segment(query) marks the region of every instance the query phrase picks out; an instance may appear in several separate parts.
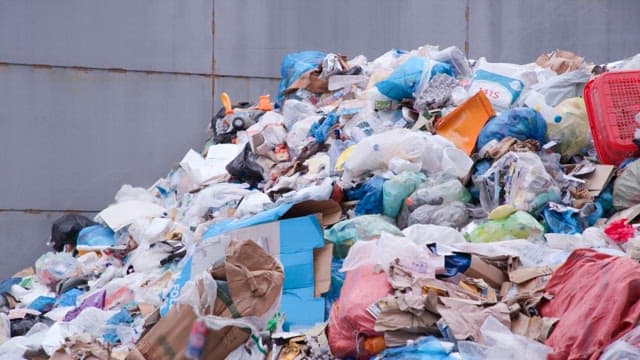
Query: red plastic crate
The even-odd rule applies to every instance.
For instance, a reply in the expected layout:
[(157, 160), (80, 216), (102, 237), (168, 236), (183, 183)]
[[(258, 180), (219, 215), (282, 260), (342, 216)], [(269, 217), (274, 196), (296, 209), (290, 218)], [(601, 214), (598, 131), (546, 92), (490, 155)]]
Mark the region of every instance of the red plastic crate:
[(627, 158), (640, 155), (638, 148), (633, 142), (634, 132), (639, 126), (635, 120), (636, 114), (640, 112), (640, 71), (614, 71), (605, 73), (589, 81), (586, 85), (584, 91), (584, 100), (595, 147), (600, 161), (605, 164), (617, 165)]

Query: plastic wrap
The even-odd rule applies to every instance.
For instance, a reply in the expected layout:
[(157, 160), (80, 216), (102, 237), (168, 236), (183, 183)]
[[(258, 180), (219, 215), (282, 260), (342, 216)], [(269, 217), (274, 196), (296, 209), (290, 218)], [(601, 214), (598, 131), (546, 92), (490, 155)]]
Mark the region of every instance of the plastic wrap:
[(489, 220), (479, 225), (469, 233), (464, 235), (470, 242), (482, 243), (507, 240), (516, 239), (521, 239), (542, 240), (544, 232), (544, 228), (534, 217), (523, 211), (517, 211), (508, 217), (503, 219), (495, 220)]

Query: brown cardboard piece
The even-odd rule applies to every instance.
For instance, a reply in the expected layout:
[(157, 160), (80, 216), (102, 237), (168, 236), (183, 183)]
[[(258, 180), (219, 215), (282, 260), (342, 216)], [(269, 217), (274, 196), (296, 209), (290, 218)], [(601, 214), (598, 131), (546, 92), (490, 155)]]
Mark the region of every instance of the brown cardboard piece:
[(331, 283), (331, 265), (333, 250), (333, 244), (327, 244), (321, 248), (314, 249), (314, 296), (318, 297), (329, 291)]
[[(260, 316), (266, 313), (277, 301), (282, 290), (283, 278), (283, 271), (279, 263), (254, 241), (235, 241), (230, 243), (223, 267), (226, 286), (218, 286), (218, 294), (212, 308), (201, 302), (199, 311), (205, 315), (214, 315), (227, 318), (235, 318), (247, 316)], [(183, 359), (193, 323), (198, 317), (191, 305), (177, 304), (172, 307), (167, 316), (163, 318), (136, 344), (141, 355), (148, 359)], [(230, 326), (217, 330), (209, 330), (206, 338), (203, 359), (222, 359), (246, 341), (251, 334), (245, 330)], [(202, 280), (196, 285), (203, 301), (204, 288)], [(136, 356), (135, 352), (129, 356)]]
[[(249, 239), (253, 240), (259, 244), (270, 254), (279, 259), (280, 249), (280, 232), (279, 221), (274, 221), (269, 223), (233, 230), (218, 236), (222, 239), (228, 240), (244, 240)], [(340, 220), (342, 214), (342, 210), (339, 204), (332, 200), (317, 201), (315, 200), (308, 200), (294, 205), (279, 219), (281, 220), (311, 215), (316, 215), (321, 225), (326, 226), (332, 225), (336, 223)], [(323, 247), (314, 249), (314, 292), (316, 297), (328, 291), (330, 286), (331, 276), (332, 244), (328, 244)], [(212, 239), (208, 241), (216, 241)]]
[(464, 273), (464, 275), (474, 278), (479, 278), (484, 280), (491, 286), (497, 289), (500, 289), (503, 282), (507, 281), (507, 277), (503, 271), (498, 268), (483, 261), (479, 256), (471, 254), (471, 263), (468, 269)]
[(589, 193), (592, 197), (597, 197), (607, 185), (611, 179), (615, 170), (615, 166), (609, 165), (595, 165), (595, 171), (589, 175), (584, 178), (585, 182), (585, 186)]
[[(169, 312), (166, 317), (161, 319), (137, 344), (139, 354), (129, 354), (128, 359), (134, 359), (138, 355), (145, 359), (151, 360), (162, 359), (184, 359), (184, 351), (186, 350), (192, 326), (197, 317), (190, 305), (176, 304)], [(219, 330), (209, 330), (207, 334), (202, 359), (224, 359), (227, 355), (245, 342), (251, 335), (239, 328), (231, 327), (225, 327)]]
[(523, 268), (517, 269), (508, 273), (510, 281), (517, 284), (521, 284), (542, 276), (554, 274), (555, 268), (551, 266), (543, 266), (541, 267), (527, 268)]

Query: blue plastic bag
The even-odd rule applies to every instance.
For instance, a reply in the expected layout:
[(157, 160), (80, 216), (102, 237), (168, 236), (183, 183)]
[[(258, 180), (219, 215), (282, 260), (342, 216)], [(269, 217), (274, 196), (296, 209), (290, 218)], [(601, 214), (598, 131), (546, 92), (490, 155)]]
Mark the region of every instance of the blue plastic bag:
[(311, 50), (287, 54), (283, 59), (281, 66), (281, 81), (278, 96), (278, 103), (281, 104), (283, 97), (283, 92), (297, 80), (302, 74), (315, 68), (320, 64), (326, 55), (324, 52)]
[(543, 145), (546, 141), (546, 136), (547, 128), (545, 120), (540, 113), (530, 108), (516, 108), (506, 111), (499, 115), (489, 120), (479, 134), (477, 142), (477, 149), (479, 150), (492, 140), (499, 141), (506, 137), (511, 137), (520, 140), (534, 139), (538, 141)]
[(94, 225), (87, 227), (83, 228), (78, 234), (77, 242), (77, 246), (83, 246), (94, 247), (98, 246), (103, 247), (107, 247), (115, 245), (115, 235), (113, 231), (109, 228), (102, 225)]
[(325, 304), (325, 318), (329, 318), (330, 311), (333, 304), (339, 298), (341, 289), (344, 282), (346, 276), (346, 272), (340, 272), (344, 260), (340, 259), (334, 258), (331, 264), (331, 282), (329, 291), (323, 295), (326, 299)]
[(356, 215), (375, 214), (381, 214), (383, 210), (383, 186), (385, 179), (378, 176), (374, 176), (362, 185), (354, 189), (348, 190), (346, 194), (349, 200), (359, 200), (359, 201), (354, 210)]
[(423, 71), (429, 71), (427, 79), (431, 79), (434, 75), (439, 73), (446, 74), (453, 77), (454, 75), (452, 67), (448, 64), (419, 57), (412, 57), (407, 60), (390, 74), (388, 78), (376, 84), (377, 89), (384, 95), (392, 99), (399, 101), (406, 98), (413, 98), (415, 92), (418, 88), (423, 77)]
[(326, 141), (329, 135), (331, 128), (336, 124), (340, 117), (334, 113), (329, 113), (324, 119), (321, 124), (317, 122), (313, 123), (309, 131), (309, 135), (315, 138), (316, 143), (322, 144)]
[(374, 358), (377, 360), (388, 359), (419, 360), (443, 360), (454, 359), (454, 357), (450, 355), (451, 351), (444, 348), (439, 340), (432, 336), (426, 336), (428, 337), (421, 338), (411, 344), (401, 347), (388, 348)]
[(543, 212), (543, 217), (545, 222), (551, 233), (578, 234), (583, 233), (584, 228), (577, 218), (578, 217), (578, 213), (571, 211), (560, 212), (547, 207)]

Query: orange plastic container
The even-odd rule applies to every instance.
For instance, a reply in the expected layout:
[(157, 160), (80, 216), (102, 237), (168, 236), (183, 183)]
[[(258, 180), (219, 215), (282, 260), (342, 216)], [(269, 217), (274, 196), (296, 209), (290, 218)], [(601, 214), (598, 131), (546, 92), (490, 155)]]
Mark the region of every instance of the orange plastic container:
[(483, 91), (479, 91), (451, 112), (438, 120), (435, 125), (436, 133), (450, 140), (459, 148), (469, 155), (473, 153), (479, 133), (490, 118), (495, 115), (494, 109)]
[(604, 164), (618, 165), (627, 158), (639, 156), (638, 147), (633, 143), (634, 133), (639, 126), (635, 119), (636, 114), (640, 113), (640, 71), (616, 71), (605, 73), (592, 79), (586, 84), (583, 95), (595, 148), (599, 159)]

